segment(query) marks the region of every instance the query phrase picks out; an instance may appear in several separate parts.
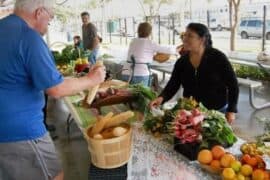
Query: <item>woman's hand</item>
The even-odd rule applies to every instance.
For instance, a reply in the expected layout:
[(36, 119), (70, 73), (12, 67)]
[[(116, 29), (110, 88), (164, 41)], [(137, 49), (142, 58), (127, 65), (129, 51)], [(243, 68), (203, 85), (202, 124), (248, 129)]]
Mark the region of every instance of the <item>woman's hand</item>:
[(231, 124), (232, 124), (235, 119), (235, 113), (233, 112), (227, 112), (225, 115), (226, 118), (228, 123)]
[(163, 101), (163, 97), (159, 97), (157, 98), (152, 101), (151, 101), (149, 105), (150, 109), (160, 106)]

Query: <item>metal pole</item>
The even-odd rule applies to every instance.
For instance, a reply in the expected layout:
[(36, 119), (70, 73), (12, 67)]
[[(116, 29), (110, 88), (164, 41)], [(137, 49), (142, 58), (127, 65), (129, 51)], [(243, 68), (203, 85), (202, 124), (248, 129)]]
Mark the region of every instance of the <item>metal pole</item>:
[(120, 44), (122, 44), (122, 36), (121, 23), (121, 18), (119, 18), (119, 30), (120, 40)]
[(147, 15), (145, 18), (146, 23), (147, 22), (148, 22), (149, 17)]
[[(170, 31), (168, 31), (168, 37), (169, 35), (168, 40), (169, 42), (167, 43), (171, 44), (171, 40)], [(168, 16), (168, 26), (170, 30), (170, 18)]]
[(112, 28), (113, 24), (112, 25), (113, 21), (111, 20), (109, 20), (109, 26), (108, 30), (109, 28), (109, 33), (110, 43), (112, 43), (112, 30), (113, 26)]
[(211, 28), (210, 25), (210, 13), (208, 9), (207, 12), (207, 25), (209, 29)]
[(124, 22), (125, 34), (125, 44), (127, 45), (128, 44), (127, 41), (128, 41), (127, 36), (127, 20), (128, 19), (124, 18)]
[(136, 25), (135, 17), (132, 17), (133, 21), (133, 35), (135, 38), (136, 34), (136, 30), (135, 23)]
[(262, 38), (262, 51), (266, 50), (265, 49), (265, 45), (266, 33), (266, 11), (267, 13), (266, 5), (264, 5), (263, 8), (263, 23)]
[(172, 15), (172, 23), (173, 37), (172, 41), (173, 39), (173, 45), (175, 45), (175, 17), (176, 16)]
[(161, 25), (160, 14), (158, 17), (158, 41), (160, 45), (161, 43)]

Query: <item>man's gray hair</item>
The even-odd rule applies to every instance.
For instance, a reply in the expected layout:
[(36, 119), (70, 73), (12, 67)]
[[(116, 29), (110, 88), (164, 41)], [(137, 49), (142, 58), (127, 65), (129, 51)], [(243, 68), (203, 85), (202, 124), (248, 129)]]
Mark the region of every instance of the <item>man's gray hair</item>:
[(53, 8), (54, 2), (54, 0), (16, 0), (14, 9), (17, 10), (23, 10), (29, 12), (34, 12), (37, 8), (42, 7), (49, 8)]

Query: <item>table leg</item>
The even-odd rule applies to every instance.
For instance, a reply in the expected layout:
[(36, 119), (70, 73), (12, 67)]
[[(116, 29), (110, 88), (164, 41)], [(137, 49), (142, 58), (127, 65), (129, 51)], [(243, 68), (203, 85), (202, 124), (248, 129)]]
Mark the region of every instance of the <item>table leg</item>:
[(70, 126), (74, 119), (72, 118), (71, 114), (69, 114), (66, 121), (67, 129), (68, 139), (70, 139)]

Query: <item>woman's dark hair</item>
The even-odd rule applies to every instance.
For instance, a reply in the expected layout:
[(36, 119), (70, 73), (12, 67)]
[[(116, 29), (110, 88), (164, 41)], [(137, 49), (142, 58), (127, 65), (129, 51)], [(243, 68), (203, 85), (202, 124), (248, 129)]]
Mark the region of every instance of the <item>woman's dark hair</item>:
[(140, 23), (138, 29), (138, 35), (140, 38), (144, 38), (148, 37), (151, 33), (152, 32), (152, 28), (151, 24), (150, 24), (147, 22), (142, 22), (144, 23)]
[(190, 23), (189, 25), (188, 23), (187, 29), (188, 29), (192, 31), (199, 35), (200, 36), (198, 37), (205, 38), (205, 46), (206, 48), (211, 47), (212, 47), (212, 40), (211, 35), (208, 28), (204, 24), (198, 23)]

